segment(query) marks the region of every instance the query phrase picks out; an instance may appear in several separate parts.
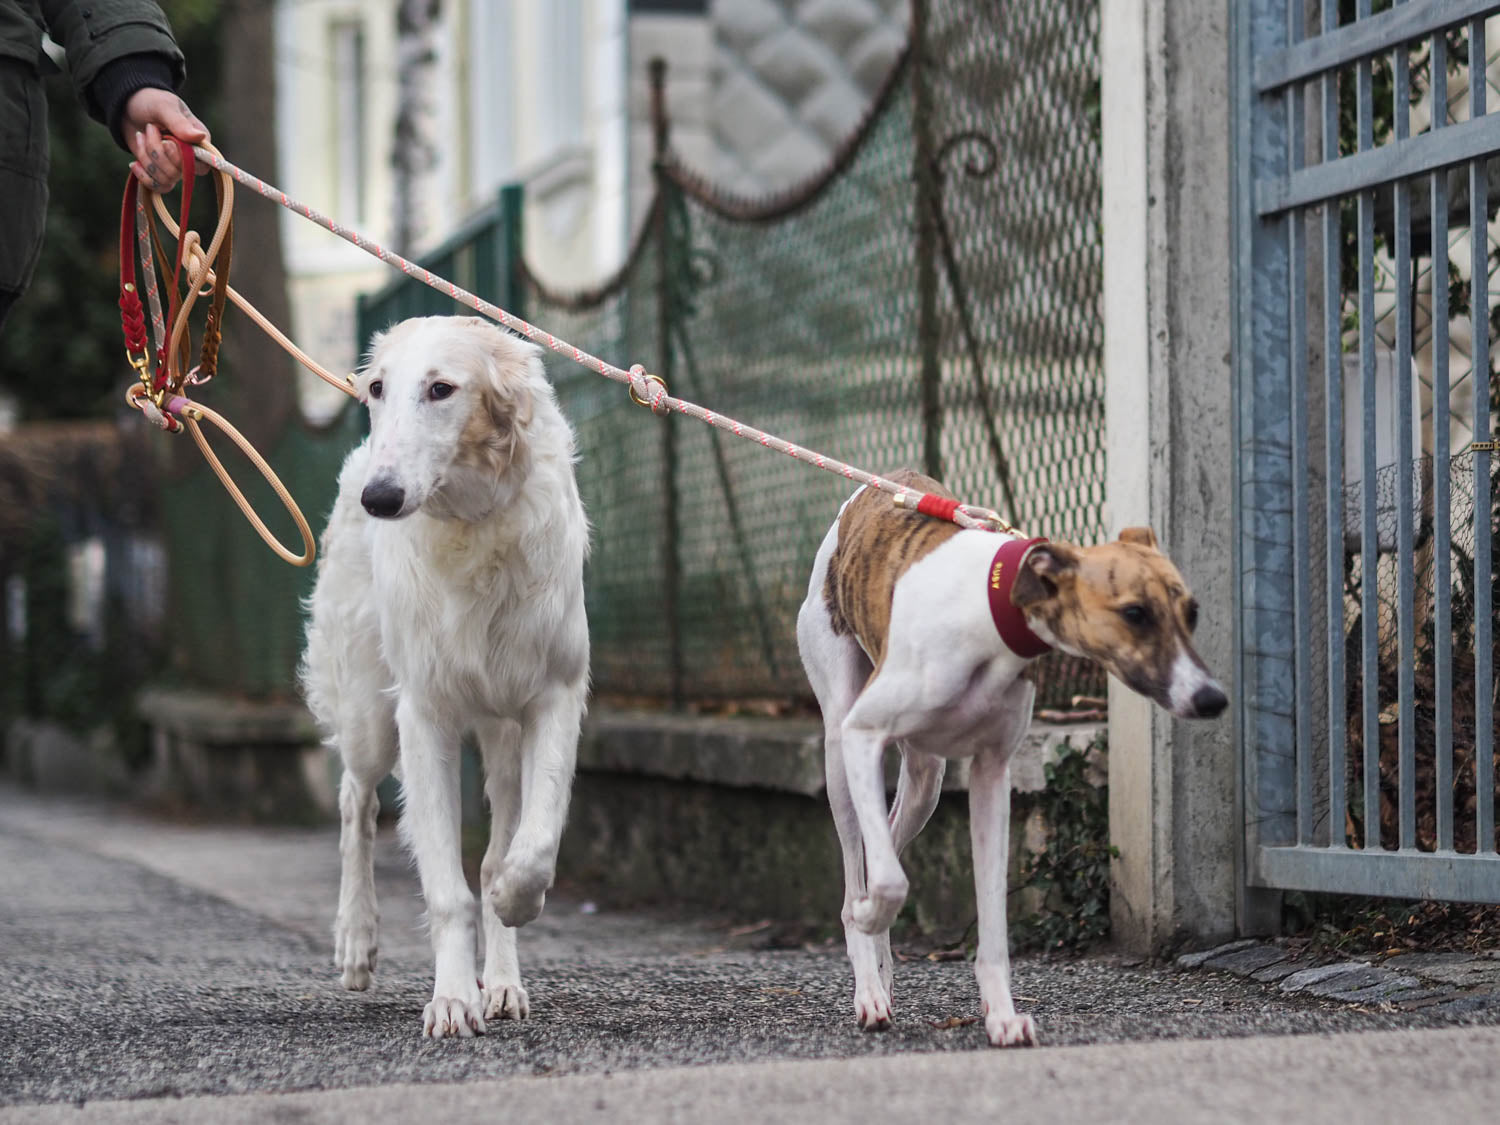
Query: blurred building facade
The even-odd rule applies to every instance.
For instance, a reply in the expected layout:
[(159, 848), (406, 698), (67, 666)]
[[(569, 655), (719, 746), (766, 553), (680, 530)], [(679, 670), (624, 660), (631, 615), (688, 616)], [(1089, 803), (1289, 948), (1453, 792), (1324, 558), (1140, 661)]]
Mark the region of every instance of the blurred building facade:
[[(526, 189), (525, 255), (550, 287), (584, 287), (617, 269), (652, 195), (648, 63), (655, 56), (669, 61), (667, 95), (673, 147), (685, 160), (734, 194), (757, 196), (789, 186), (821, 168), (856, 125), (905, 44), (908, 0), (276, 0), (279, 181), (289, 193), (409, 255), (435, 247), (494, 199), (502, 185), (520, 182)], [(295, 338), (335, 369), (356, 365), (355, 296), (386, 284), (391, 272), (366, 254), (287, 212), (282, 225)], [(337, 411), (342, 399), (308, 376), (302, 387), (304, 410), (315, 419)]]

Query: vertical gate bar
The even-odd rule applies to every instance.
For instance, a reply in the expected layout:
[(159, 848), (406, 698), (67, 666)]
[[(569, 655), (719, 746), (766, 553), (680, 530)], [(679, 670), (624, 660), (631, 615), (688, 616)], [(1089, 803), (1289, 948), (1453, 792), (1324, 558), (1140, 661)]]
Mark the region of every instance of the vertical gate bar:
[[(1398, 632), (1398, 713), (1399, 849), (1416, 848), (1414, 678), (1415, 665), (1414, 578), (1413, 546), (1415, 537), (1413, 512), (1412, 371), (1413, 309), (1410, 242), (1411, 225), (1410, 186), (1404, 179), (1394, 185), (1394, 213), (1396, 296), (1396, 331), (1395, 384), (1397, 428), (1397, 494), (1396, 498), (1398, 581), (1397, 600)], [(1403, 44), (1394, 51), (1393, 111), (1395, 144), (1401, 144), (1410, 137), (1409, 49)]]
[[(1311, 844), (1315, 820), (1311, 725), (1311, 628), (1309, 564), (1307, 346), (1306, 301), (1306, 212), (1296, 211), (1287, 218), (1287, 242), (1289, 267), (1288, 308), (1290, 334), (1287, 369), (1287, 390), (1291, 407), (1291, 458), (1293, 510), (1293, 611), (1296, 640), (1293, 649), (1297, 843)], [(1305, 149), (1304, 88), (1297, 82), (1288, 91), (1288, 168), (1293, 171), (1303, 168)], [(1288, 0), (1288, 43), (1300, 42), (1306, 21), (1305, 0)]]
[[(1432, 361), (1434, 428), (1434, 712), (1434, 749), (1436, 801), (1436, 850), (1453, 850), (1452, 638), (1451, 633), (1451, 517), (1449, 329), (1448, 169), (1430, 175), (1431, 215), (1431, 263)], [(1447, 33), (1441, 29), (1432, 35), (1430, 54), (1432, 114), (1432, 129), (1437, 130), (1447, 125)]]
[[(1378, 531), (1376, 515), (1377, 470), (1376, 445), (1376, 370), (1374, 308), (1374, 189), (1365, 189), (1358, 195), (1358, 285), (1362, 415), (1360, 437), (1362, 453), (1361, 511), (1361, 605), (1364, 801), (1364, 848), (1381, 848), (1379, 791), (1378, 576)], [(1373, 149), (1372, 62), (1367, 58), (1357, 64), (1356, 88), (1358, 147), (1361, 152)], [(1359, 0), (1356, 11), (1359, 20), (1370, 16), (1371, 0)]]
[[(1474, 339), (1472, 368), (1475, 448), (1472, 457), (1473, 468), (1475, 704), (1476, 851), (1482, 854), (1495, 851), (1493, 763), (1493, 627), (1490, 507), (1490, 453), (1479, 445), (1491, 439), (1488, 398), (1489, 386), (1488, 213), (1486, 160), (1482, 158), (1470, 162), (1471, 313)], [(1484, 19), (1474, 19), (1469, 25), (1470, 117), (1475, 120), (1486, 113), (1487, 74)]]
[[(1344, 609), (1344, 425), (1341, 265), (1342, 240), (1341, 203), (1336, 199), (1325, 202), (1322, 208), (1325, 396), (1325, 492), (1327, 528), (1326, 553), (1329, 816), (1329, 846), (1346, 847), (1347, 711), (1346, 703)], [(1328, 71), (1321, 77), (1323, 161), (1330, 164), (1339, 158), (1339, 104), (1337, 71)], [(1337, 0), (1322, 0), (1322, 29), (1326, 34), (1337, 26)]]
[(1250, 0), (1231, 9), (1240, 37), (1236, 54), (1236, 120), (1238, 138), (1236, 236), (1235, 465), (1235, 560), (1237, 567), (1237, 671), (1240, 682), (1237, 737), (1242, 756), (1245, 869), (1253, 886), (1265, 854), (1278, 846), (1297, 844), (1295, 747), (1292, 525), (1291, 430), (1286, 394), (1289, 345), (1287, 293), (1291, 271), (1285, 215), (1258, 217), (1249, 205), (1256, 183), (1285, 176), (1287, 169), (1289, 99), (1280, 91), (1260, 99), (1249, 86), (1247, 60), (1287, 44), (1287, 0)]

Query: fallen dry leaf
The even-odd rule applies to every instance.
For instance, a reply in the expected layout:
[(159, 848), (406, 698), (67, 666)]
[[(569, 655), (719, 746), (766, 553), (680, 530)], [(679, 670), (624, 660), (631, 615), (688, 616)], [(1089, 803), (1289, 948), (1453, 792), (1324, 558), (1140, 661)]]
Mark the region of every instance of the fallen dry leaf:
[(966, 952), (961, 948), (956, 949), (942, 950), (935, 950), (927, 954), (927, 960), (934, 962), (938, 962), (962, 960), (966, 958)]

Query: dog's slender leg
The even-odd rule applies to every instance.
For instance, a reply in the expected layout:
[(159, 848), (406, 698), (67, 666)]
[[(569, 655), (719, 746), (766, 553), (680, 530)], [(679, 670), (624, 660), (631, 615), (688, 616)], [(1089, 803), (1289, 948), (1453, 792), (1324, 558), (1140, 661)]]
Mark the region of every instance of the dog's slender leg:
[(899, 712), (898, 692), (878, 672), (865, 688), (842, 724), (841, 745), (850, 794), (864, 847), (865, 865), (865, 894), (854, 902), (851, 915), (858, 930), (875, 936), (889, 929), (906, 897), (908, 883), (895, 850), (885, 797), (883, 754), (891, 735), (892, 720)]
[(454, 1035), (466, 1037), (485, 1031), (480, 992), (476, 979), (474, 900), (462, 870), (460, 844), (460, 796), (457, 733), (443, 729), (404, 695), (397, 709), (403, 789), (402, 831), (415, 857), (427, 912), (436, 965), (433, 998), (424, 1011), (424, 1033), (435, 1038)]
[[(484, 763), (486, 792), (491, 811), (490, 837), (481, 868), (481, 887), (488, 887), (500, 869), (514, 833), (521, 803), (520, 731), (513, 721), (497, 721), (484, 724), (478, 733)], [(529, 1014), (529, 998), (521, 982), (516, 931), (503, 923), (492, 909), (482, 908), (485, 953), (483, 973), (484, 1019), (525, 1019)]]
[[(938, 803), (947, 761), (940, 757), (914, 750), (903, 742), (901, 748), (901, 762), (896, 794), (889, 816), (893, 846), (899, 858), (927, 823)], [(881, 976), (888, 994), (893, 995), (893, 961), (890, 949), (889, 930), (875, 937)]]
[(839, 727), (829, 718), (830, 712), (825, 704), (825, 772), (828, 797), (841, 847), (845, 888), (841, 918), (845, 931), (847, 951), (855, 977), (854, 1005), (858, 1024), (865, 1031), (886, 1030), (890, 1025), (892, 1016), (889, 979), (881, 961), (882, 947), (889, 960), (888, 934), (873, 936), (857, 928), (854, 919), (854, 905), (865, 897), (865, 860), (859, 825), (852, 800), (839, 737)]
[(335, 929), (334, 962), (345, 988), (357, 991), (367, 989), (376, 965), (378, 937), (378, 911), (374, 879), (374, 841), (378, 811), (377, 785), (392, 770), (397, 754), (396, 730), (392, 708), (382, 696), (372, 700), (360, 699), (358, 707), (349, 704), (347, 696), (337, 738), (343, 769), (339, 792), (341, 873), (339, 901)]
[(557, 854), (565, 822), (575, 764), (584, 697), (584, 684), (551, 687), (528, 708), (522, 722), (521, 761), (523, 794), (519, 820), (500, 868), (484, 888), (490, 906), (507, 926), (520, 926), (535, 919), (541, 913), (546, 893), (554, 879)]
[[(891, 1025), (889, 971), (881, 961), (889, 962), (888, 936), (884, 942), (856, 928), (853, 918), (854, 904), (865, 896), (865, 866), (863, 845), (851, 795), (841, 747), (842, 724), (871, 673), (871, 664), (852, 636), (834, 634), (821, 592), (826, 558), (821, 556), (808, 599), (798, 614), (798, 643), (810, 681), (820, 706), (824, 724), (826, 790), (841, 849), (845, 890), (841, 913), (846, 939), (846, 947), (855, 978), (854, 1004), (857, 1021), (863, 1030), (884, 1030)], [(824, 557), (832, 547), (824, 547)]]
[(1011, 992), (1007, 921), (1007, 874), (1009, 849), (1010, 793), (1009, 760), (1029, 724), (1034, 691), (1030, 681), (1017, 681), (1007, 692), (1005, 712), (1010, 728), (997, 732), (998, 740), (973, 758), (970, 777), (971, 834), (978, 912), (978, 951), (975, 970), (983, 1002), (987, 1037), (993, 1046), (1033, 1045), (1036, 1040), (1032, 1017), (1016, 1013)]
[(346, 769), (341, 780), (339, 793), (341, 874), (338, 911), (335, 926), (334, 966), (340, 970), (345, 989), (362, 990), (368, 988), (376, 964), (378, 933), (378, 911), (373, 874), (373, 848), (378, 811), (377, 784)]

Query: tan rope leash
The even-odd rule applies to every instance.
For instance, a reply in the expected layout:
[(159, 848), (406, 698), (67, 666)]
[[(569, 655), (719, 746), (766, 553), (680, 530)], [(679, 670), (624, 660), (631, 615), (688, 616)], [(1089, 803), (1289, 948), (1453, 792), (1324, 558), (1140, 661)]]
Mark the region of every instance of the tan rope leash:
[[(296, 566), (308, 566), (315, 557), (315, 539), (308, 521), (285, 484), (251, 442), (221, 414), (183, 394), (187, 387), (205, 384), (212, 379), (216, 362), (219, 311), (226, 296), (286, 351), (321, 378), (353, 397), (351, 381), (333, 375), (301, 350), (231, 286), (219, 279), (227, 278), (233, 214), (233, 179), (219, 171), (219, 218), (207, 249), (196, 231), (183, 231), (160, 194), (143, 188), (135, 201), (136, 250), (140, 258), (158, 356), (158, 373), (153, 377), (147, 365), (132, 357), (140, 379), (127, 390), (126, 400), (161, 428), (176, 432), (180, 418), (215, 475), (262, 539), (281, 559)], [(216, 427), (240, 449), (270, 486), (293, 521), (303, 544), (300, 555), (284, 545), (270, 530), (212, 448), (201, 426), (204, 421)], [(151, 209), (177, 244), (187, 288), (168, 327), (162, 314), (152, 247), (154, 233)], [(184, 370), (192, 309), (199, 296), (219, 294), (205, 329), (203, 363), (191, 370)]]
[[(586, 352), (438, 276), (367, 237), (332, 220), (224, 159), (213, 146), (200, 146), (184, 152), (184, 167), (191, 169), (193, 156), (212, 167), (222, 180), (220, 223), (206, 251), (195, 231), (182, 232), (157, 193), (148, 192), (164, 225), (176, 237), (189, 286), (163, 348), (160, 319), (153, 299), (153, 321), (166, 375), (151, 381), (142, 361), (130, 356), (142, 379), (126, 398), (164, 428), (175, 431), (175, 418), (183, 417), (209, 463), (252, 524), (277, 554), (294, 565), (307, 566), (316, 553), (311, 531), (292, 497), (267, 463), (226, 419), (182, 394), (183, 388), (194, 380), (181, 368), (179, 353), (185, 340), (187, 313), (206, 285), (210, 293), (219, 278), (213, 268), (233, 206), (232, 180), (308, 219), (416, 280), (541, 345), (627, 387), (632, 400), (662, 417), (679, 412), (811, 465), (890, 494), (896, 504), (967, 527), (1017, 534), (1016, 529), (995, 511), (917, 491), (671, 395), (664, 381), (637, 364), (626, 371)], [(198, 423), (204, 419), (217, 426), (248, 455), (296, 522), (305, 548), (301, 555), (293, 554), (272, 536), (206, 443)], [(227, 284), (226, 295), (312, 373), (353, 396), (352, 377), (338, 378), (312, 360)], [(137, 221), (139, 249), (148, 275), (152, 273), (148, 241), (140, 228), (151, 221), (142, 200)], [(184, 174), (184, 190), (190, 190), (190, 175)], [(122, 236), (122, 282), (126, 274)], [(127, 355), (131, 336), (127, 323)], [(128, 298), (122, 291), (122, 310)]]

